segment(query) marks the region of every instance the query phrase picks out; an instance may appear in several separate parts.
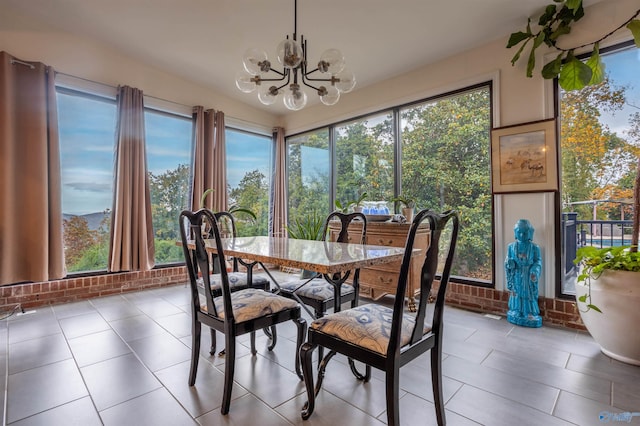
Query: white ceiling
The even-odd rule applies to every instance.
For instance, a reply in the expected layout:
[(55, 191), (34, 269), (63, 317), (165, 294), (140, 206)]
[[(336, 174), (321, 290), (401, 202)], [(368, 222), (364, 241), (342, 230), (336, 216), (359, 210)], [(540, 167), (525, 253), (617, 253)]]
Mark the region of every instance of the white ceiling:
[[(251, 105), (279, 114), (288, 113), (281, 102), (269, 107), (263, 106), (257, 99), (256, 93), (244, 94), (235, 87), (235, 74), (242, 69), (242, 55), (249, 47), (256, 47), (266, 51), (273, 63), (277, 63), (275, 52), (278, 43), (294, 30), (294, 0), (2, 0), (1, 7), (15, 10), (68, 32), (98, 40), (156, 67), (190, 80)], [(527, 17), (537, 15), (551, 0), (298, 0), (298, 33), (308, 40), (308, 60), (315, 64), (323, 51), (329, 48), (339, 48), (346, 58), (348, 68), (355, 73), (357, 81), (356, 90), (507, 35), (524, 27)], [(317, 96), (308, 91), (310, 103), (317, 102)]]

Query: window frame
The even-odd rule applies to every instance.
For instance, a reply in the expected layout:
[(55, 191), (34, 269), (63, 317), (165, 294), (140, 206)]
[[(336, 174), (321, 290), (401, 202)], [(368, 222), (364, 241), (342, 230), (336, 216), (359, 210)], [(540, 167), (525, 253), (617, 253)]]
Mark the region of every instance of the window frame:
[[(497, 82), (490, 78), (474, 84), (432, 95), (423, 98), (361, 114), (322, 126), (294, 133), (285, 137), (286, 152), (289, 153), (289, 140), (302, 135), (327, 129), (329, 133), (330, 167), (329, 211), (333, 211), (337, 189), (336, 166), (336, 128), (360, 120), (365, 120), (369, 117), (390, 114), (393, 120), (394, 134), (394, 183), (395, 197), (402, 192), (401, 181), (402, 157), (401, 125), (400, 116), (402, 110), (423, 104), (449, 98), (479, 89), (486, 88), (489, 94), (489, 130), (494, 127), (494, 118), (495, 98), (494, 86)], [(495, 196), (491, 194), (490, 214), (491, 218), (491, 270), (493, 271), (491, 280), (476, 279), (462, 276), (452, 276), (451, 281), (457, 283), (471, 285), (484, 288), (495, 288), (496, 274), (494, 270), (496, 252), (495, 241)], [(287, 186), (289, 182), (287, 169)]]

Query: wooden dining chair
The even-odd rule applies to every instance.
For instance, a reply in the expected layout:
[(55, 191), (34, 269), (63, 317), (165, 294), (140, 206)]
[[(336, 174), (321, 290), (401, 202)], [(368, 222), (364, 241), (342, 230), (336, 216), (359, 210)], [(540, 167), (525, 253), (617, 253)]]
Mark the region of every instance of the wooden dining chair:
[[(227, 414), (230, 406), (235, 363), (236, 337), (243, 334), (250, 333), (251, 354), (255, 355), (255, 331), (267, 328), (291, 319), (297, 326), (297, 336), (296, 353), (297, 355), (306, 333), (306, 322), (301, 316), (301, 307), (297, 302), (265, 290), (250, 288), (243, 289), (232, 292), (229, 281), (229, 274), (225, 268), (221, 268), (219, 273), (221, 295), (216, 297), (211, 289), (211, 275), (207, 272), (200, 274), (204, 284), (204, 301), (201, 301), (199, 289), (199, 271), (210, 271), (212, 258), (207, 252), (201, 229), (204, 217), (212, 225), (213, 246), (221, 259), (225, 257), (216, 217), (208, 210), (202, 209), (195, 212), (185, 210), (180, 213), (180, 228), (183, 251), (189, 278), (192, 302), (192, 329), (191, 362), (188, 384), (194, 386), (198, 367), (202, 324), (214, 330), (224, 334), (226, 348), (223, 397), (221, 409), (222, 414)], [(299, 361), (299, 357), (295, 356), (295, 371), (302, 378)], [(190, 241), (188, 235), (193, 235), (194, 239)], [(189, 242), (193, 244), (193, 248), (188, 247)]]
[[(302, 279), (285, 282), (280, 284), (280, 293), (287, 297), (293, 297), (294, 293), (304, 305), (312, 306), (316, 319), (324, 316), (328, 309), (333, 307), (335, 311), (340, 310), (341, 303), (350, 302), (352, 307), (356, 306), (358, 302), (359, 284), (359, 269), (337, 274), (329, 277), (331, 282), (321, 276), (310, 279)], [(364, 214), (358, 212), (349, 214), (334, 211), (328, 215), (325, 221), (322, 235), (325, 240), (332, 237), (330, 233), (330, 223), (339, 224), (334, 241), (364, 244), (366, 237), (367, 220)], [(336, 301), (335, 294), (340, 287), (340, 298)], [(350, 278), (352, 278), (350, 283), (345, 282)]]
[[(221, 267), (227, 268), (229, 284), (231, 292), (248, 288), (254, 288), (261, 289), (266, 291), (270, 291), (270, 282), (266, 277), (253, 274), (253, 270), (257, 262), (249, 262), (234, 257), (229, 259), (222, 259), (218, 254), (211, 254), (210, 288), (215, 298), (222, 294), (221, 289), (221, 282), (220, 271)], [(211, 212), (217, 223), (218, 230), (220, 231), (222, 237), (237, 237), (237, 230), (234, 217), (231, 213), (224, 211), (219, 212)], [(204, 227), (206, 238), (213, 238), (212, 224), (208, 223), (207, 217), (203, 217)], [(277, 342), (276, 329), (274, 325), (267, 334), (271, 340), (270, 351), (274, 348)], [(214, 355), (216, 351), (216, 334), (214, 329), (211, 329), (211, 341), (210, 354)], [(202, 289), (204, 286), (203, 278), (198, 278), (198, 284)], [(244, 266), (246, 272), (239, 272), (239, 265)], [(227, 267), (227, 262), (230, 262), (231, 268), (230, 272)], [(225, 353), (222, 350), (221, 355)]]
[[(330, 314), (315, 320), (310, 325), (307, 341), (299, 351), (308, 399), (302, 410), (302, 419), (308, 419), (314, 411), (316, 394), (320, 391), (327, 364), (337, 352), (385, 372), (386, 381), (387, 421), (389, 426), (399, 425), (399, 371), (401, 367), (430, 349), (432, 384), (437, 421), (439, 425), (445, 425), (445, 415), (441, 375), (443, 327), (443, 311), (459, 227), (458, 215), (454, 210), (440, 214), (424, 209), (414, 217), (406, 242), (393, 309), (377, 304), (369, 304)], [(403, 312), (411, 257), (417, 230), (423, 221), (429, 221), (430, 241), (420, 276), (420, 292), (418, 308), (415, 315)], [(438, 269), (440, 240), (442, 235), (446, 236), (442, 242), (445, 258), (432, 317), (427, 321), (426, 309), (431, 288)], [(321, 361), (318, 368), (317, 383), (314, 388), (312, 354), (317, 345), (326, 348), (330, 351)]]

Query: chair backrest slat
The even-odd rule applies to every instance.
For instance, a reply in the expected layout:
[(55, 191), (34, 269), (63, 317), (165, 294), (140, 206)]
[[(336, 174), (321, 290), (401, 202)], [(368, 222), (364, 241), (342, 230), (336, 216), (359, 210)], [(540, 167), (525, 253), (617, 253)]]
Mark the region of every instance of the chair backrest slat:
[[(206, 299), (208, 312), (214, 316), (218, 316), (211, 287), (210, 274), (212, 270), (212, 257), (207, 253), (201, 229), (202, 223), (206, 222), (211, 225), (207, 236), (215, 242), (218, 259), (224, 259), (224, 254), (218, 221), (215, 214), (207, 209), (201, 209), (195, 212), (184, 210), (180, 215), (180, 227), (183, 250), (188, 271), (194, 304), (194, 309), (200, 310), (197, 284), (198, 272), (200, 270)], [(232, 323), (234, 318), (232, 309), (228, 276), (226, 268), (222, 267), (219, 272), (221, 290), (224, 303), (225, 322)], [(191, 250), (186, 246), (190, 241), (195, 245), (195, 249)], [(187, 236), (186, 230), (189, 228), (191, 240)]]
[(422, 338), (426, 316), (426, 309), (430, 292), (438, 269), (440, 250), (440, 240), (447, 225), (451, 222), (451, 229), (446, 249), (446, 256), (441, 276), (433, 317), (431, 322), (434, 332), (440, 332), (442, 325), (442, 316), (447, 286), (449, 281), (458, 232), (459, 224), (458, 216), (456, 211), (450, 210), (441, 214), (424, 209), (415, 216), (408, 234), (397, 287), (392, 326), (388, 351), (389, 356), (399, 350), (407, 284), (416, 234), (421, 224), (426, 221), (429, 223), (430, 236), (429, 245), (420, 272), (420, 293), (415, 324), (411, 334), (411, 344), (416, 343)]

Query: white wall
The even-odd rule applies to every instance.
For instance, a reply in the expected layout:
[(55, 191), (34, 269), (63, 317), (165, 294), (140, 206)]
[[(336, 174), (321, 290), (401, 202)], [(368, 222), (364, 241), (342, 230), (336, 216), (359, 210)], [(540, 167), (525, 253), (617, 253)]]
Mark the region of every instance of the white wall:
[[(342, 97), (338, 104), (330, 108), (320, 105), (282, 117), (272, 115), (136, 61), (105, 46), (50, 28), (38, 26), (19, 16), (12, 16), (3, 12), (0, 16), (0, 48), (21, 59), (40, 61), (53, 66), (57, 71), (111, 85), (125, 84), (143, 89), (146, 94), (188, 105), (201, 105), (222, 110), (228, 116), (269, 127), (277, 124), (285, 126), (287, 134), (297, 133), (355, 116), (423, 98), (488, 80), (494, 80), (494, 126), (503, 126), (553, 117), (553, 99), (551, 85), (536, 74), (535, 78), (525, 78), (524, 62), (513, 68), (509, 62), (515, 51), (505, 48), (508, 35), (480, 48), (465, 52), (396, 77), (382, 83), (365, 87)], [(507, 244), (513, 241), (513, 226), (519, 218), (528, 218), (536, 229), (534, 240), (542, 247), (544, 265), (540, 293), (552, 297), (555, 292), (555, 243), (555, 218), (552, 193), (495, 195), (495, 253), (496, 289), (504, 288), (503, 261)], [(589, 8), (590, 15), (576, 25), (567, 46), (586, 43), (605, 34), (630, 17), (638, 8), (639, 0), (606, 0)], [(624, 29), (611, 42), (630, 38), (630, 33)], [(545, 58), (541, 55), (536, 59), (539, 65)]]
[(276, 115), (254, 108), (209, 89), (142, 63), (129, 56), (122, 54), (108, 46), (58, 30), (40, 22), (35, 22), (25, 17), (2, 10), (0, 14), (0, 49), (22, 60), (42, 62), (53, 67), (58, 72), (113, 86), (127, 85), (141, 89), (147, 95), (189, 106), (201, 105), (205, 107), (224, 111), (225, 115), (271, 129), (278, 122)]

